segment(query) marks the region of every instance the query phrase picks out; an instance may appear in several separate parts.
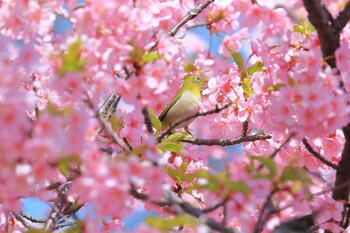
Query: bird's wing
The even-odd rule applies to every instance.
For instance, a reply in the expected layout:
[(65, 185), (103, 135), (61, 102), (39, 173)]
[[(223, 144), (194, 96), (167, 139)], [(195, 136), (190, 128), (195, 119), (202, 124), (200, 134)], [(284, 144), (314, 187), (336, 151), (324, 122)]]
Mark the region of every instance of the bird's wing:
[(166, 106), (166, 107), (163, 111), (159, 116), (160, 117), (158, 117), (160, 121), (163, 121), (166, 116), (168, 112), (171, 108), (178, 100), (181, 96), (182, 95), (178, 95), (174, 97), (174, 98), (169, 105)]

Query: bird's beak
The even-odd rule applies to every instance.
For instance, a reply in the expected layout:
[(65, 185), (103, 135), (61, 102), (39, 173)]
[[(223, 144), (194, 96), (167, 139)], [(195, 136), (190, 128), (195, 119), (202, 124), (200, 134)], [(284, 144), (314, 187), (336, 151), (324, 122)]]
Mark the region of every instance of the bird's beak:
[(209, 78), (203, 77), (203, 87), (202, 88), (206, 89), (208, 84)]

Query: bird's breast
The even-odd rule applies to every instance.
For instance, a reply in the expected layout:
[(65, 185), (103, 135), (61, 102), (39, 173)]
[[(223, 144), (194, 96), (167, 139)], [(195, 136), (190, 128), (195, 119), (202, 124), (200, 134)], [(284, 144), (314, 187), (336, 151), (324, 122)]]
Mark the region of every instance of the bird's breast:
[[(181, 96), (171, 108), (167, 114), (166, 118), (165, 120), (168, 125), (173, 124), (185, 118), (193, 115), (199, 112), (201, 103), (200, 100), (200, 96), (193, 94), (189, 92), (184, 92)], [(177, 128), (182, 128), (190, 124), (194, 119), (192, 119), (183, 123), (176, 127)]]

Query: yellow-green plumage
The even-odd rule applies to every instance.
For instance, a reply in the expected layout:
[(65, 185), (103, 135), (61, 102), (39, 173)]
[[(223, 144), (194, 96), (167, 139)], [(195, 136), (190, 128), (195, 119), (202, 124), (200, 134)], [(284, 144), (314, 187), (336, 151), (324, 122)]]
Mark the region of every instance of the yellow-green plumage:
[[(200, 108), (201, 100), (201, 89), (203, 85), (207, 80), (207, 79), (201, 76), (197, 75), (189, 75), (184, 77), (184, 81), (180, 89), (171, 102), (163, 111), (160, 115), (159, 119), (162, 123), (162, 128), (165, 129), (169, 127), (170, 125), (180, 121), (185, 118), (195, 114), (199, 112)], [(186, 127), (194, 120), (192, 119), (178, 125), (176, 128), (181, 128)]]

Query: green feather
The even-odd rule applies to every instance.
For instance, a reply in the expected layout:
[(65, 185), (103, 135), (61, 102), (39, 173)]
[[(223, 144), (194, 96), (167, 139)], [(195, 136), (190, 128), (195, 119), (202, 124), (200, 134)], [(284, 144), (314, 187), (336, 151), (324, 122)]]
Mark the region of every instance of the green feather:
[[(184, 81), (180, 89), (173, 99), (172, 100), (170, 104), (166, 106), (166, 107), (163, 111), (159, 116), (159, 120), (164, 124), (167, 120), (167, 118), (169, 119), (173, 118), (170, 116), (169, 118), (168, 114), (171, 108), (175, 105), (182, 95), (186, 92), (188, 92), (194, 95), (194, 96), (198, 96), (199, 101), (200, 99), (201, 94), (200, 93), (202, 85), (207, 81), (207, 79), (198, 75), (189, 75), (184, 77)], [(181, 121), (181, 118), (177, 119)], [(166, 128), (169, 125), (165, 125)], [(170, 122), (173, 123), (175, 122)]]
[(172, 100), (170, 104), (166, 106), (166, 107), (160, 115), (159, 118), (160, 121), (163, 121), (166, 116), (166, 115), (171, 108), (181, 96), (179, 92)]

